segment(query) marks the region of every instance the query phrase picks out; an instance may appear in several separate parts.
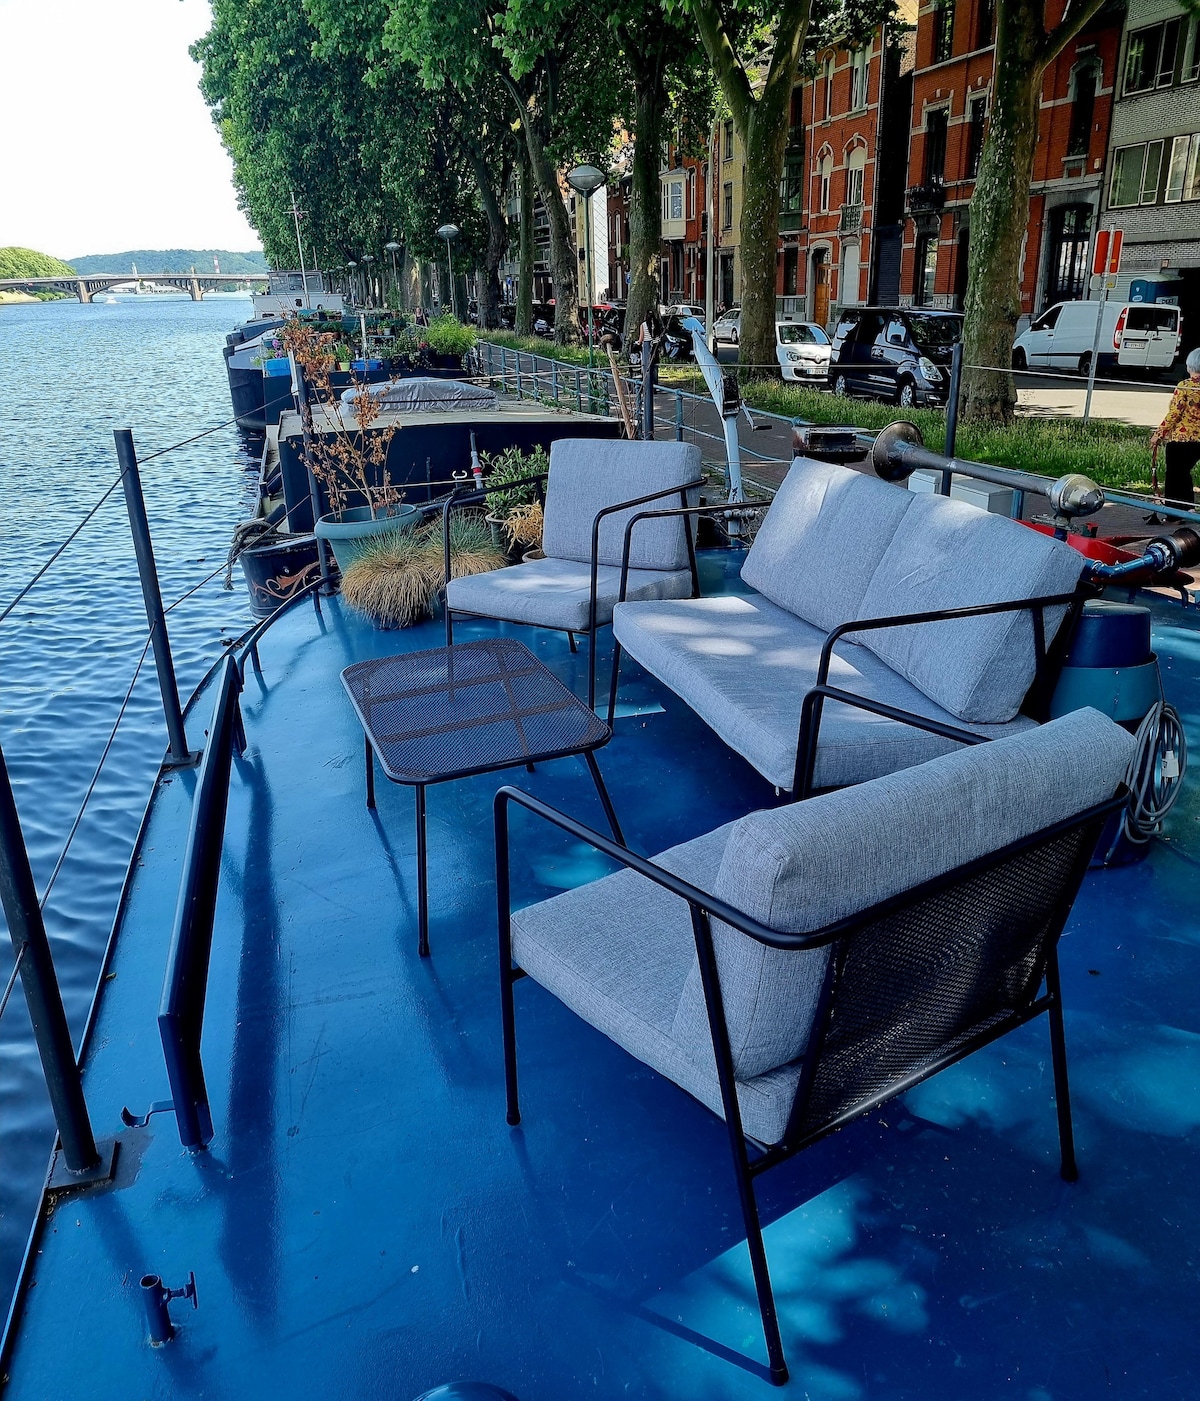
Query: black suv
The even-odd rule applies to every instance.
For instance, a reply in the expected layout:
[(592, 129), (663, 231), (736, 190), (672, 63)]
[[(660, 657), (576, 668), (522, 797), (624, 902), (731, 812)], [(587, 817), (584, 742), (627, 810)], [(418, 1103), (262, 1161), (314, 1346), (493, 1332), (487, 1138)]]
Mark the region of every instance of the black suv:
[(865, 395), (894, 401), (905, 407), (946, 403), (952, 347), (962, 337), (962, 314), (919, 308), (852, 307), (843, 311), (834, 332), (829, 380), (836, 393)]

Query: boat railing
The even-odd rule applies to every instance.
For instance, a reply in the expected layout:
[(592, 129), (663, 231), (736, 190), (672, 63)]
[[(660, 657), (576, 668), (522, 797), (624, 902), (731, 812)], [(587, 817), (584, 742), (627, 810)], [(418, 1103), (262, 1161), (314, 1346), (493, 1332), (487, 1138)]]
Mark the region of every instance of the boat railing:
[[(153, 654), (168, 741), (163, 767), (201, 766), (201, 787), (209, 762), (213, 767), (212, 784), (219, 788), (223, 739), (208, 744), (203, 752), (189, 748), (185, 725), (189, 709), (181, 704), (168, 633), (167, 616), (226, 571), (225, 563), (189, 587), (171, 603), (164, 605), (142, 490), (141, 466), (233, 425), (232, 419), (138, 459), (130, 430), (115, 431), (116, 454), (121, 471), (34, 573), (0, 610), (2, 624), (50, 573), (118, 490), (122, 491), (131, 530), (148, 627), (112, 725), (53, 868), (39, 895), (7, 764), (0, 748), (0, 898), (14, 956), (0, 996), (0, 1017), (7, 1011), (18, 981), (22, 986), (58, 1136), (48, 1184), (56, 1193), (108, 1179), (115, 1155), (115, 1139), (97, 1140), (88, 1110), (79, 1065), (95, 1016), (94, 999), (78, 1052), (73, 1044), (45, 921), (45, 909), (103, 774), (147, 658)], [(211, 810), (203, 825), (204, 851), (208, 853), (213, 825)], [(226, 657), (219, 695), (226, 697), (230, 658)], [(240, 683), (245, 655), (232, 665)], [(104, 976), (107, 954), (99, 975)]]

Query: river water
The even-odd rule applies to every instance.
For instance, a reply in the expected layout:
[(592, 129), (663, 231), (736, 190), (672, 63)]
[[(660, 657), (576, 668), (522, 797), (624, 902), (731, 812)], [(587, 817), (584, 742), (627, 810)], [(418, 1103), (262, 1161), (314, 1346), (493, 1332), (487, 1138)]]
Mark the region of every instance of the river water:
[[(211, 296), (199, 304), (182, 297), (143, 294), (85, 306), (73, 301), (0, 306), (0, 539), (3, 545), (0, 612), (118, 476), (112, 430), (131, 427), (141, 458), (231, 418), (222, 351), (224, 333), (251, 313), (248, 297)], [(0, 742), (9, 769), (39, 892), (44, 892), (115, 722), (148, 634), (122, 492), (119, 488), (33, 590), (0, 625)], [(130, 853), (167, 738), (151, 660), (146, 659), (90, 802), (44, 908), (67, 1013), (77, 1041), (82, 1032)], [(142, 480), (165, 603), (170, 604), (223, 564), (233, 526), (253, 504), (255, 460), (231, 425), (145, 464)], [(8, 1300), (52, 1142), (52, 1121), (20, 986), (0, 1021), (0, 1299)], [(168, 631), (184, 700), (222, 649), (251, 619), (239, 570), (230, 593), (219, 576), (170, 612)], [(5, 932), (0, 943), (0, 988), (13, 965)]]

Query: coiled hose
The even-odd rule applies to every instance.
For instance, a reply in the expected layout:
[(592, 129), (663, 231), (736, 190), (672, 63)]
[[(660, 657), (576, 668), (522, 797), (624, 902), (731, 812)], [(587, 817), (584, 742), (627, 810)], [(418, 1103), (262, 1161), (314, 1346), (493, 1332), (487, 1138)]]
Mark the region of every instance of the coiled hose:
[(1187, 745), (1182, 723), (1174, 707), (1160, 699), (1145, 715), (1136, 733), (1137, 748), (1126, 772), (1125, 781), (1130, 795), (1123, 822), (1124, 834), (1130, 842), (1141, 845), (1161, 833), (1164, 820), (1178, 798), (1187, 764)]

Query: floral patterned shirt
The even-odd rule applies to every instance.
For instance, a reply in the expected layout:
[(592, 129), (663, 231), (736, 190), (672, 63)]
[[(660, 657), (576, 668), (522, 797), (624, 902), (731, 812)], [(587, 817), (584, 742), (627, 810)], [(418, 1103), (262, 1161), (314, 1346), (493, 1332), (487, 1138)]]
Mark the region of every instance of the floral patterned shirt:
[(1166, 442), (1200, 442), (1200, 381), (1189, 379), (1180, 383), (1175, 390), (1166, 415), (1151, 439), (1154, 444)]

